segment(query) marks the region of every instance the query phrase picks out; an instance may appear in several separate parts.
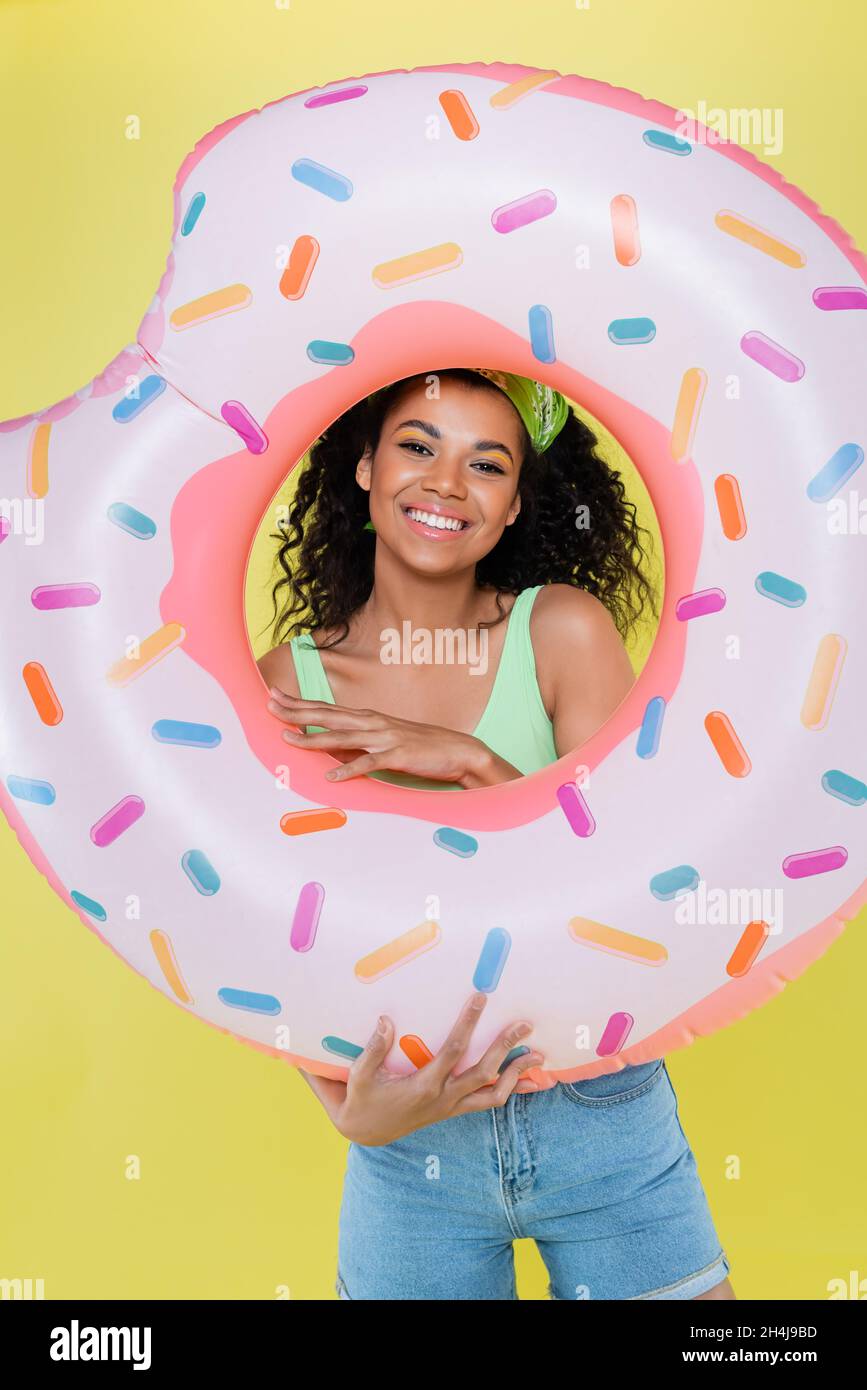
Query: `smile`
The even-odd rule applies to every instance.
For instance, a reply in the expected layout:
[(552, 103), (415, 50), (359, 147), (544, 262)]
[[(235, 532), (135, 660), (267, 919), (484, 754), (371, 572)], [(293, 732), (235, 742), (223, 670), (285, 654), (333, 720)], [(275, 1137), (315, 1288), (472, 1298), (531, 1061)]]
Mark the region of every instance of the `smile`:
[(444, 515), (411, 506), (401, 508), (409, 524), (418, 532), (427, 536), (432, 536), (438, 539), (459, 534), (470, 527), (471, 523), (458, 517), (450, 515)]

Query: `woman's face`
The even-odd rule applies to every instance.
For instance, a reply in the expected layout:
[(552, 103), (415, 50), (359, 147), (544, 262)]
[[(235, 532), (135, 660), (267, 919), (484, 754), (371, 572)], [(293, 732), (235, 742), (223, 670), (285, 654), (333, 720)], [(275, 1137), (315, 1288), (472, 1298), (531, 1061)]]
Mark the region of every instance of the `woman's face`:
[(363, 455), (356, 472), (357, 482), (370, 493), (370, 514), (378, 539), (413, 569), (439, 575), (471, 566), (490, 552), (520, 510), (518, 480), (522, 457), (522, 425), (515, 409), (502, 391), (468, 386), (450, 378), (440, 378), (438, 399), (428, 399), (424, 383), (408, 389), (386, 413), (376, 453)]

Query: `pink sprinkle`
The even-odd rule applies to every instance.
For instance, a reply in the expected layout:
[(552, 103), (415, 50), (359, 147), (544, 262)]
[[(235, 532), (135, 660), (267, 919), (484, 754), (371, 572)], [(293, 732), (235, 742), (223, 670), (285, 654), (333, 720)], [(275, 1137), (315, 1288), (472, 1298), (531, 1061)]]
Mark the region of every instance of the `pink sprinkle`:
[(238, 433), (248, 450), (254, 454), (260, 454), (268, 448), (268, 439), (262, 430), (244, 406), (238, 401), (231, 400), (223, 403), (221, 407), (221, 414), (225, 421)]
[(9, 519), (4, 516), (0, 516), (0, 544), (7, 538), (11, 531), (11, 525)]
[(299, 895), (293, 919), (290, 936), (290, 944), (293, 950), (303, 952), (308, 950), (313, 946), (325, 892), (323, 886), (317, 882), (309, 882), (303, 885)]
[(867, 309), (867, 291), (862, 287), (856, 287), (835, 286), (817, 288), (813, 293), (812, 298), (817, 307), (825, 311), (838, 310)]
[(634, 1024), (634, 1017), (626, 1012), (615, 1012), (610, 1016), (596, 1050), (598, 1056), (609, 1056), (620, 1052)]
[(804, 363), (780, 345), (759, 332), (747, 332), (742, 338), (740, 345), (746, 355), (784, 381), (791, 382), (799, 380), (803, 377), (805, 370)]
[(364, 84), (353, 87), (349, 87), (327, 92), (305, 99), (304, 106), (308, 108), (314, 108), (357, 98), (365, 94), (368, 89)]
[(725, 606), (726, 598), (724, 591), (718, 588), (712, 588), (683, 596), (676, 602), (675, 613), (678, 620), (683, 621), (696, 617), (719, 611)]
[(495, 209), (490, 219), (496, 232), (507, 233), (547, 216), (555, 210), (557, 203), (556, 195), (549, 189), (542, 189)]
[(801, 878), (838, 869), (847, 862), (848, 856), (846, 849), (840, 845), (824, 849), (791, 855), (784, 859), (782, 865), (783, 871), (789, 878)]
[(100, 601), (100, 591), (96, 585), (86, 582), (77, 584), (64, 584), (39, 586), (32, 591), (31, 599), (35, 608), (42, 610), (52, 610), (70, 607), (90, 606)]
[(575, 782), (568, 782), (557, 788), (557, 798), (571, 827), (575, 834), (583, 838), (592, 835), (596, 828), (596, 822), (580, 790)]
[(91, 827), (90, 836), (93, 843), (99, 847), (105, 847), (116, 839), (143, 815), (145, 808), (143, 800), (137, 796), (131, 795), (124, 798), (119, 802)]

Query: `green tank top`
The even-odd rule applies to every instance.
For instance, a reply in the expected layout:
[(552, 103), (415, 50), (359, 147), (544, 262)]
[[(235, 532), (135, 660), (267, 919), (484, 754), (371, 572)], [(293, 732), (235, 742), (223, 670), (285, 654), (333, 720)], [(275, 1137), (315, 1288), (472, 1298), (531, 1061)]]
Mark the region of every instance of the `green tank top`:
[[(526, 776), (558, 759), (552, 726), (540, 694), (529, 627), (533, 602), (542, 585), (523, 589), (516, 599), (509, 614), (502, 653), (488, 703), (472, 734)], [(301, 698), (335, 704), (317, 646), (308, 632), (290, 639), (290, 644)], [(397, 772), (368, 773), (373, 778), (398, 785), (428, 790), (461, 790), (457, 783), (441, 782)], [(322, 726), (305, 726), (307, 732), (321, 732)]]

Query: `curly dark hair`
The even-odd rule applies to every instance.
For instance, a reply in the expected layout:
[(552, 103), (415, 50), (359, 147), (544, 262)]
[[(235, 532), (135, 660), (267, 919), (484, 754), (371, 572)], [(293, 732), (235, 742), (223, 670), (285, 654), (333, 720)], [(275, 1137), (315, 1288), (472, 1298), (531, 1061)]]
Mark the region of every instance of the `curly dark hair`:
[[(537, 455), (522, 422), (524, 457), (519, 473), (520, 512), (491, 551), (476, 563), (477, 584), (496, 588), (498, 609), (501, 594), (516, 594), (526, 587), (557, 582), (588, 590), (605, 605), (624, 639), (649, 605), (655, 618), (659, 614), (654, 590), (641, 565), (646, 555), (639, 536), (651, 534), (637, 524), (634, 503), (627, 501), (621, 475), (596, 454), (597, 437), (570, 408), (568, 420), (546, 452)], [(335, 646), (348, 635), (350, 617), (368, 598), (373, 588), (375, 533), (364, 526), (369, 520), (369, 497), (355, 479), (356, 464), (368, 445), (375, 452), (385, 415), (404, 388), (425, 380), (424, 373), (399, 380), (359, 401), (330, 425), (312, 447), (281, 533), (271, 537), (281, 542), (274, 566), (283, 573), (272, 587), (274, 643), (301, 630), (344, 629), (328, 646)], [(440, 378), (454, 378), (476, 388), (497, 391), (501, 388), (469, 369), (453, 368), (436, 373)], [(582, 503), (589, 509), (590, 525), (583, 530), (576, 527), (575, 512)], [(288, 587), (288, 603), (278, 616), (278, 591)]]

